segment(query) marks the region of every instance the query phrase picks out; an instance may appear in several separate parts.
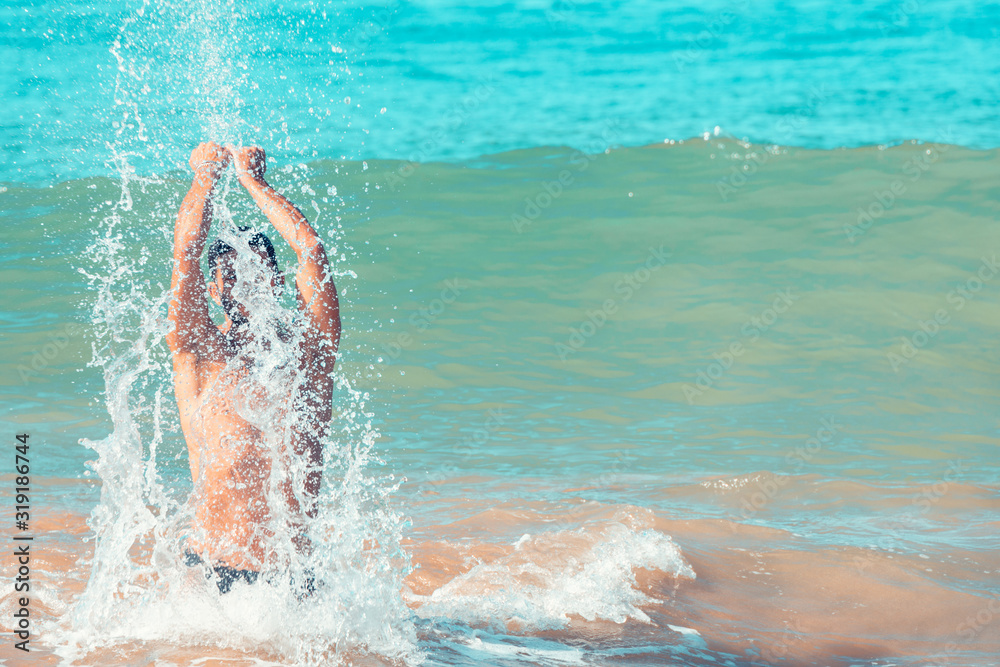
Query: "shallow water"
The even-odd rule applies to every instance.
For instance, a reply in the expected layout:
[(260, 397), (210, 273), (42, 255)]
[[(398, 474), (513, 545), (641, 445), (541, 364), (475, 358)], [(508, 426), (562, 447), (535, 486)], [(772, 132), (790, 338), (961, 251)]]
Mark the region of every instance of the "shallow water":
[[(979, 183), (996, 182), (996, 153), (927, 145), (831, 152), (780, 149), (723, 202), (718, 184), (761, 147), (698, 139), (668, 147), (623, 149), (587, 158), (561, 148), (502, 154), (470, 164), (421, 166), (395, 187), (373, 189), (405, 162), (314, 163), (306, 180), (315, 191), (334, 178), (343, 192), (375, 191), (368, 211), (344, 210), (342, 244), (360, 249), (339, 283), (346, 306), (341, 371), (371, 396), (372, 421), (385, 464), (374, 470), (404, 480), (390, 503), (410, 518), (402, 546), (413, 560), (401, 595), (414, 614), (419, 647), (432, 664), (521, 661), (527, 664), (762, 661), (775, 663), (986, 664), (999, 647), (995, 617), (997, 497), (990, 334), (999, 301), (988, 270), (1000, 241), (991, 229), (998, 204)], [(83, 324), (54, 358), (19, 384), (18, 366), (6, 364), (5, 403), (46, 447), (40, 464), (59, 476), (81, 475), (88, 452), (72, 440), (102, 435), (109, 426), (82, 395), (100, 390), (99, 368), (80, 369), (92, 325)], [(25, 309), (11, 317), (5, 341), (23, 359), (74, 313), (84, 285), (65, 255), (48, 252), (40, 226), (13, 226), (10, 244), (22, 250), (4, 269), (13, 284), (54, 310), (45, 321)], [(54, 624), (86, 579), (83, 509), (96, 500), (96, 486), (53, 480), (52, 497), (72, 489), (80, 504), (54, 503), (42, 511), (61, 546), (47, 575)], [(100, 201), (114, 185), (101, 179), (65, 183), (51, 189), (7, 191), (49, 229), (65, 230), (65, 254), (87, 239), (81, 214), (47, 205), (89, 192)], [(248, 656), (237, 641), (230, 652), (195, 647), (180, 636), (122, 640), (133, 665), (161, 655)], [(165, 487), (181, 498), (190, 484), (181, 436), (166, 416), (159, 469)], [(901, 179), (907, 189), (881, 217), (856, 229), (858, 213)], [(181, 183), (171, 180), (134, 196), (136, 216), (180, 195)], [(575, 181), (524, 226), (525, 210), (565, 168)], [(126, 239), (164, 256), (168, 248), (163, 229), (137, 228)], [(139, 274), (152, 285), (165, 284), (169, 265), (150, 261)], [(904, 174), (930, 151), (939, 156), (917, 181)], [(920, 333), (941, 309), (949, 319), (925, 340)], [(282, 661), (280, 646), (251, 652), (257, 659)], [(729, 363), (733, 342), (745, 347)]]
[[(739, 73), (719, 64), (745, 49), (765, 23), (733, 21), (734, 34), (691, 62), (694, 93), (717, 100), (705, 123), (693, 112), (670, 126), (644, 80), (663, 54), (628, 31), (645, 4), (600, 19), (593, 5), (466, 9), (441, 4), (397, 6), (389, 23), (365, 23), (344, 6), (312, 20), (376, 32), (361, 50), (340, 33), (301, 28), (296, 10), (273, 16), (198, 5), (194, 24), (168, 4), (108, 25), (85, 8), (66, 9), (82, 39), (56, 79), (116, 53), (128, 67), (80, 75), (74, 95), (91, 94), (88, 108), (14, 98), (12, 109), (63, 114), (46, 136), (73, 155), (60, 175), (14, 146), (40, 127), (25, 119), (4, 127), (2, 185), (0, 418), (11, 432), (31, 432), (38, 664), (431, 664), (454, 665), (676, 664), (987, 665), (1000, 653), (996, 380), (1000, 357), (991, 344), (1000, 312), (999, 157), (987, 118), (991, 92), (966, 81), (1000, 59), (963, 59), (942, 35), (993, 50), (987, 10), (956, 3), (909, 12), (906, 25), (850, 46), (888, 66), (921, 44), (922, 80), (897, 70), (896, 103), (846, 101), (840, 91), (800, 114), (794, 104), (768, 108), (763, 86), (694, 85), (723, 71), (731, 78), (793, 66), (799, 58), (762, 56)], [(315, 565), (331, 585), (311, 608), (268, 586), (243, 587), (222, 599), (179, 559), (191, 480), (171, 392), (162, 325), (174, 217), (190, 177), (174, 165), (204, 135), (263, 141), (272, 158), (269, 176), (314, 221), (336, 266), (344, 323), (337, 396)], [(366, 119), (421, 98), (430, 106), (475, 92), (482, 62), (458, 57), (451, 78), (432, 75), (445, 50), (478, 54), (471, 19), (505, 30), (522, 17), (537, 49), (554, 51), (531, 71), (503, 70), (493, 91), (438, 140), (422, 111), (395, 115), (391, 127)], [(281, 50), (290, 84), (305, 91), (256, 133), (269, 92), (254, 88), (271, 56), (255, 49), (308, 33), (319, 50), (344, 43), (337, 85), (316, 76), (306, 48)], [(224, 95), (172, 114), (158, 73), (169, 73), (181, 88), (198, 85), (169, 31), (197, 37), (200, 24), (237, 39), (197, 43)], [(506, 116), (558, 69), (559, 57), (590, 38), (597, 61), (578, 86), (563, 82), (515, 122)], [(830, 11), (819, 3), (769, 9), (786, 17), (771, 38), (790, 45), (805, 34), (834, 53), (842, 36), (797, 28)], [(624, 48), (637, 49), (635, 76), (621, 77), (596, 110), (582, 99), (610, 82), (600, 59), (616, 62)], [(829, 54), (829, 80), (870, 90), (875, 73)], [(309, 96), (321, 115), (351, 87), (362, 108), (320, 123), (297, 107)], [(694, 39), (712, 8), (660, 18), (659, 24)], [(237, 187), (231, 188), (223, 218), (263, 223)], [(842, 9), (844, 21), (904, 11), (861, 4)], [(744, 143), (711, 129), (732, 129), (780, 145)], [(0, 605), (7, 620), (16, 602), (8, 587)], [(0, 658), (13, 665), (22, 658), (5, 642)], [(558, 125), (543, 110), (573, 109)], [(724, 101), (747, 89), (746, 109)], [(404, 72), (391, 53), (415, 54)], [(905, 111), (923, 99), (928, 120)], [(292, 253), (278, 243), (281, 266), (293, 265)], [(872, 108), (893, 122), (872, 123)]]

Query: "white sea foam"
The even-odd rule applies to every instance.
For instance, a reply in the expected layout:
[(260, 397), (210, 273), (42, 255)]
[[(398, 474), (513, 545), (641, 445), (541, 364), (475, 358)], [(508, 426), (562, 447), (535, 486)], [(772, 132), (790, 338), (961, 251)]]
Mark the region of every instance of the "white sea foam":
[(419, 604), (418, 614), (425, 617), (446, 617), (474, 624), (501, 626), (512, 624), (531, 629), (564, 628), (575, 615), (589, 621), (602, 620), (623, 623), (630, 619), (644, 623), (651, 622), (642, 607), (661, 602), (637, 589), (635, 569), (656, 570), (675, 578), (694, 578), (695, 574), (669, 536), (652, 529), (637, 529), (615, 522), (597, 526), (522, 536), (512, 552), (495, 560), (480, 563), (427, 596), (413, 596), (413, 602)]

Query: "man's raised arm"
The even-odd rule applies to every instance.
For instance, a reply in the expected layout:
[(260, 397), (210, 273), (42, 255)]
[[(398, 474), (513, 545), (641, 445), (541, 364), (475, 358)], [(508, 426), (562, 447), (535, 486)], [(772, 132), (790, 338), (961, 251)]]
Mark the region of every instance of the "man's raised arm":
[(196, 174), (191, 187), (180, 208), (175, 228), (174, 263), (171, 286), (172, 296), (169, 306), (168, 317), (174, 326), (167, 336), (167, 342), (174, 356), (175, 368), (180, 360), (179, 355), (199, 357), (206, 354), (219, 335), (210, 318), (204, 277), (199, 264), (212, 220), (211, 201), (218, 178), (230, 159), (229, 152), (214, 142), (201, 143), (191, 154), (190, 164)]
[[(294, 448), (296, 453), (307, 457), (309, 468), (305, 484), (306, 500), (305, 515), (315, 516), (317, 511), (316, 499), (319, 493), (322, 476), (322, 434), (331, 417), (333, 384), (332, 373), (341, 330), (338, 298), (325, 250), (319, 237), (301, 211), (265, 181), (266, 160), (264, 151), (258, 147), (243, 147), (227, 146), (232, 155), (239, 179), (271, 223), (295, 252), (298, 260), (296, 279), (299, 309), (308, 319), (305, 338), (306, 370), (310, 388), (306, 402), (312, 413), (311, 426), (298, 434)], [(299, 504), (290, 491), (293, 508)]]
[(340, 337), (339, 303), (328, 261), (321, 239), (298, 208), (265, 181), (266, 160), (264, 151), (258, 147), (243, 147), (227, 146), (233, 157), (240, 183), (244, 186), (275, 228), (296, 253), (299, 267), (296, 276), (300, 308), (309, 320), (309, 352), (316, 372), (330, 374)]

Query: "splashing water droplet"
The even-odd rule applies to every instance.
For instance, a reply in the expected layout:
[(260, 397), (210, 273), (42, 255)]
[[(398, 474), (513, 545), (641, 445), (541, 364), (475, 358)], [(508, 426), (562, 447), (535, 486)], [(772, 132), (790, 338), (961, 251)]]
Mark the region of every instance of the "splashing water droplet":
[[(416, 632), (400, 591), (409, 560), (400, 545), (403, 521), (387, 502), (399, 483), (379, 475), (369, 397), (341, 365), (324, 374), (336, 395), (337, 427), (323, 436), (322, 485), (315, 512), (301, 524), (312, 543), (312, 551), (302, 551), (288, 528), (287, 492), (297, 493), (309, 469), (302, 460), (290, 457), (288, 433), (308, 426), (300, 405), (272, 399), (303, 383), (307, 372), (296, 352), (304, 331), (294, 294), (275, 296), (256, 254), (235, 229), (245, 205), (235, 201), (244, 194), (232, 171), (225, 172), (217, 188), (211, 237), (222, 236), (235, 250), (233, 300), (247, 308), (254, 343), (240, 362), (255, 389), (235, 397), (231, 408), (262, 435), (255, 445), (268, 463), (266, 498), (271, 515), (261, 521), (268, 570), (254, 586), (238, 584), (222, 597), (206, 566), (185, 564), (184, 548), (200, 529), (198, 489), (187, 463), (188, 449), (172, 395), (173, 361), (164, 340), (173, 327), (166, 314), (173, 293), (156, 283), (185, 189), (161, 174), (187, 162), (175, 137), (192, 136), (243, 145), (243, 137), (280, 125), (267, 152), (288, 165), (278, 171), (285, 192), (314, 196), (325, 176), (298, 161), (315, 149), (307, 145), (290, 152), (294, 130), (285, 119), (245, 118), (243, 113), (259, 113), (245, 101), (258, 86), (246, 53), (255, 47), (270, 54), (282, 30), (294, 35), (304, 23), (290, 18), (271, 35), (255, 35), (232, 0), (215, 3), (198, 0), (192, 3), (147, 3), (124, 19), (109, 50), (116, 60), (115, 107), (108, 111), (110, 161), (118, 175), (119, 195), (93, 210), (93, 241), (83, 260), (94, 298), (92, 319), (96, 332), (92, 364), (104, 369), (106, 407), (113, 427), (106, 438), (84, 442), (97, 454), (92, 469), (101, 479), (101, 500), (89, 519), (95, 545), (88, 584), (52, 636), (64, 661), (84, 660), (95, 650), (150, 643), (165, 661), (184, 662), (184, 651), (222, 645), (250, 656), (278, 656), (289, 664), (335, 663), (349, 651), (364, 650), (399, 660), (413, 655)], [(322, 237), (331, 239), (330, 261), (348, 262), (356, 253), (340, 239), (338, 215), (325, 222), (316, 206), (313, 221)], [(307, 580), (309, 571), (317, 590), (305, 603), (287, 582)], [(167, 93), (176, 97), (176, 114), (155, 113)], [(335, 276), (350, 286), (357, 274), (335, 264)]]

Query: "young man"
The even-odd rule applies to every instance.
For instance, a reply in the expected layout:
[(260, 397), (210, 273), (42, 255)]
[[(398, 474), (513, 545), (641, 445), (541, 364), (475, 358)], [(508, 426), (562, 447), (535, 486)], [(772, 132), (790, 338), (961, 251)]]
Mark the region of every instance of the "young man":
[[(301, 534), (302, 512), (313, 517), (322, 474), (322, 440), (331, 417), (333, 384), (332, 373), (340, 335), (338, 298), (322, 241), (301, 212), (265, 182), (265, 152), (258, 147), (223, 147), (211, 142), (199, 144), (189, 162), (196, 175), (176, 220), (170, 318), (173, 328), (166, 338), (173, 357), (175, 393), (195, 487), (195, 516), (201, 536), (188, 539), (187, 563), (209, 562), (215, 570), (222, 593), (238, 578), (253, 582), (265, 563), (273, 516), (286, 517), (285, 525), (299, 549), (309, 548)], [(200, 259), (208, 238), (212, 217), (212, 200), (218, 180), (229, 162), (233, 162), (240, 182), (299, 259), (296, 283), (301, 335), (289, 339), (298, 347), (290, 371), (291, 386), (261, 386), (254, 378), (255, 355), (267, 354), (267, 345), (251, 324), (251, 314), (240, 298), (250, 288), (277, 290), (282, 281), (269, 240), (262, 234), (252, 234), (242, 252), (218, 239), (208, 253), (212, 272), (207, 292), (225, 310), (225, 322), (218, 326), (211, 321)], [(260, 417), (283, 422), (288, 436), (278, 456), (308, 464), (303, 488), (295, 488), (292, 476), (282, 473), (280, 503), (268, 497), (275, 449), (264, 444), (263, 433), (269, 426)], [(304, 511), (297, 499), (305, 499)]]

